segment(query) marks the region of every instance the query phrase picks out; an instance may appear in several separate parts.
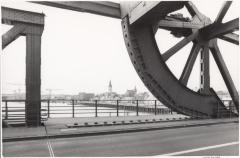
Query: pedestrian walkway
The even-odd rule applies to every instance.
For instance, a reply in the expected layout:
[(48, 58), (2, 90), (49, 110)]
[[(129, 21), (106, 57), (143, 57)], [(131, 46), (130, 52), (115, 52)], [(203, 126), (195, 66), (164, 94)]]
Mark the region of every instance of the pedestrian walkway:
[(88, 123), (89, 125), (93, 125), (94, 123), (101, 124), (105, 122), (109, 123), (113, 123), (115, 120), (116, 124), (118, 122), (124, 121), (126, 122), (130, 121), (135, 122), (139, 120), (144, 121), (148, 120), (149, 121), (154, 120), (152, 119), (158, 120), (162, 119), (163, 120), (169, 120), (173, 119), (175, 120), (188, 118), (190, 117), (180, 114), (166, 114), (162, 115), (149, 115), (135, 116), (131, 116), (113, 117), (88, 117), (70, 118), (52, 118), (48, 119), (45, 123), (48, 127), (60, 127), (62, 126), (78, 124), (79, 126), (81, 125), (85, 125), (85, 123)]
[(4, 142), (9, 141), (26, 140), (50, 138), (59, 138), (79, 136), (87, 136), (101, 134), (108, 134), (122, 132), (134, 132), (147, 130), (185, 127), (192, 126), (211, 124), (226, 123), (237, 122), (239, 118), (225, 119), (216, 119), (200, 120), (196, 120), (190, 119), (184, 116), (168, 117), (165, 114), (164, 117), (156, 116), (143, 116), (113, 117), (89, 118), (58, 118), (50, 119), (45, 122), (45, 126), (37, 127), (33, 128), (27, 127), (17, 127), (3, 128), (3, 132), (2, 137)]

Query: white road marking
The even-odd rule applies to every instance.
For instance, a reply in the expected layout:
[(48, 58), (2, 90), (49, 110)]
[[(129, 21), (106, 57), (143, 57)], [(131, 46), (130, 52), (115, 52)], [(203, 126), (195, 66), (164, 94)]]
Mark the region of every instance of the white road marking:
[(46, 126), (45, 125), (45, 130), (47, 138), (47, 144), (50, 156), (51, 157), (55, 157), (51, 144), (49, 138)]
[(161, 155), (156, 155), (159, 156), (171, 156), (183, 154), (188, 153), (199, 151), (203, 150), (207, 150), (217, 148), (228, 146), (233, 145), (239, 144), (239, 142), (232, 142), (228, 143), (222, 144), (217, 145), (209, 146), (198, 148), (187, 150), (177, 152), (169, 153)]
[(49, 149), (50, 157), (55, 157), (52, 147), (50, 141), (47, 141), (48, 149)]

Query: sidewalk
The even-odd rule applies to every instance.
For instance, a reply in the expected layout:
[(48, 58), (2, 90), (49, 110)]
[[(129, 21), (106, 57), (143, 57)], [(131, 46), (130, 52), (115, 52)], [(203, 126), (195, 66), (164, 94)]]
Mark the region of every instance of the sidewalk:
[(132, 122), (140, 120), (143, 121), (149, 120), (149, 121), (153, 119), (158, 120), (163, 119), (161, 120), (174, 119), (182, 119), (189, 118), (189, 117), (184, 115), (178, 114), (170, 115), (172, 114), (167, 114), (163, 115), (148, 115), (136, 116), (132, 116), (110, 117), (87, 117), (69, 118), (51, 118), (46, 121), (45, 124), (47, 127), (56, 128), (60, 127), (64, 128), (67, 125), (73, 124), (71, 125), (77, 124), (80, 126), (86, 124), (84, 123), (88, 123), (90, 125), (95, 123), (96, 122), (99, 124), (103, 124), (104, 122), (111, 123), (115, 121), (115, 122), (119, 122), (123, 121), (127, 122), (128, 121), (134, 121)]
[[(198, 120), (194, 120), (186, 119), (182, 114), (182, 117), (172, 117), (170, 118), (164, 115), (162, 116), (152, 116), (143, 116), (113, 117), (86, 118), (58, 118), (50, 119), (45, 122), (46, 130), (44, 126), (40, 127), (31, 128), (25, 127), (17, 127), (3, 128), (2, 139), (3, 137), (3, 142), (11, 141), (24, 140), (30, 140), (50, 138), (62, 138), (78, 136), (88, 136), (93, 135), (108, 134), (129, 132), (133, 132), (151, 130), (164, 129), (197, 126), (214, 124), (225, 123), (230, 123), (237, 122), (239, 118), (227, 119), (218, 119)], [(181, 120), (176, 121), (176, 118), (181, 118)], [(84, 124), (88, 122), (88, 126)], [(91, 128), (89, 125), (93, 125)], [(67, 127), (70, 126), (71, 128)]]

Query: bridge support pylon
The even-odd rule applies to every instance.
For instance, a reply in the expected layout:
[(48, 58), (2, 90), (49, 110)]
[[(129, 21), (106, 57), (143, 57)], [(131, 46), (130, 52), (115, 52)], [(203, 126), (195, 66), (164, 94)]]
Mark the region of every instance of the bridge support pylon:
[(4, 24), (13, 25), (13, 28), (3, 35), (2, 36), (2, 50), (6, 47), (20, 36), (26, 36), (26, 81), (25, 79), (26, 87), (26, 91), (25, 114), (26, 126), (41, 126), (41, 37), (43, 32), (44, 26), (44, 14), (26, 11), (10, 8), (5, 7), (1, 7), (2, 15), (2, 23)]
[(34, 27), (30, 28), (31, 32), (26, 34), (26, 104), (25, 102), (26, 122), (27, 126), (39, 126), (41, 122), (41, 31), (42, 33), (41, 28), (35, 28)]

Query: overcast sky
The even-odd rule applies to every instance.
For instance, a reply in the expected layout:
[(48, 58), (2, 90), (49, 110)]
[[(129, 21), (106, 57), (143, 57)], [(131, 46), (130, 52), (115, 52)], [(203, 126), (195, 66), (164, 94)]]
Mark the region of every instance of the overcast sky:
[[(147, 90), (135, 71), (131, 63), (123, 40), (120, 20), (91, 14), (60, 9), (19, 1), (7, 1), (1, 1), (3, 7), (4, 6), (37, 12), (42, 12), (46, 15), (45, 20), (45, 26), (42, 38), (42, 63), (41, 67), (42, 93), (48, 93), (45, 89), (53, 89), (53, 93), (61, 93), (76, 94), (79, 92), (90, 92), (99, 93), (106, 92), (109, 81), (112, 80), (113, 90), (118, 93), (123, 93), (128, 89), (133, 89), (135, 85), (139, 91), (147, 91)], [(2, 72), (1, 76), (2, 82), (2, 93), (13, 93), (13, 91), (19, 89), (23, 92), (25, 88), (25, 58), (26, 54), (25, 45), (25, 37), (20, 37), (5, 48), (1, 55), (2, 59)], [(238, 88), (239, 72), (239, 50), (238, 46), (230, 43), (219, 40), (219, 46), (234, 82)], [(191, 48), (191, 44), (189, 44), (166, 63), (178, 78), (181, 74), (182, 70), (186, 61)], [(194, 1), (200, 11), (214, 20), (223, 2), (222, 1)], [(164, 52), (180, 40), (172, 37), (167, 31), (159, 31), (156, 36), (157, 42), (161, 52)], [(211, 56), (211, 85), (216, 90), (226, 90), (226, 87), (218, 70)], [(190, 82), (188, 86), (193, 89), (199, 86), (199, 62), (194, 65), (194, 70), (190, 78)], [(234, 1), (227, 14), (224, 19), (224, 22), (238, 17), (239, 2)], [(2, 34), (12, 27), (6, 25), (2, 25)]]

